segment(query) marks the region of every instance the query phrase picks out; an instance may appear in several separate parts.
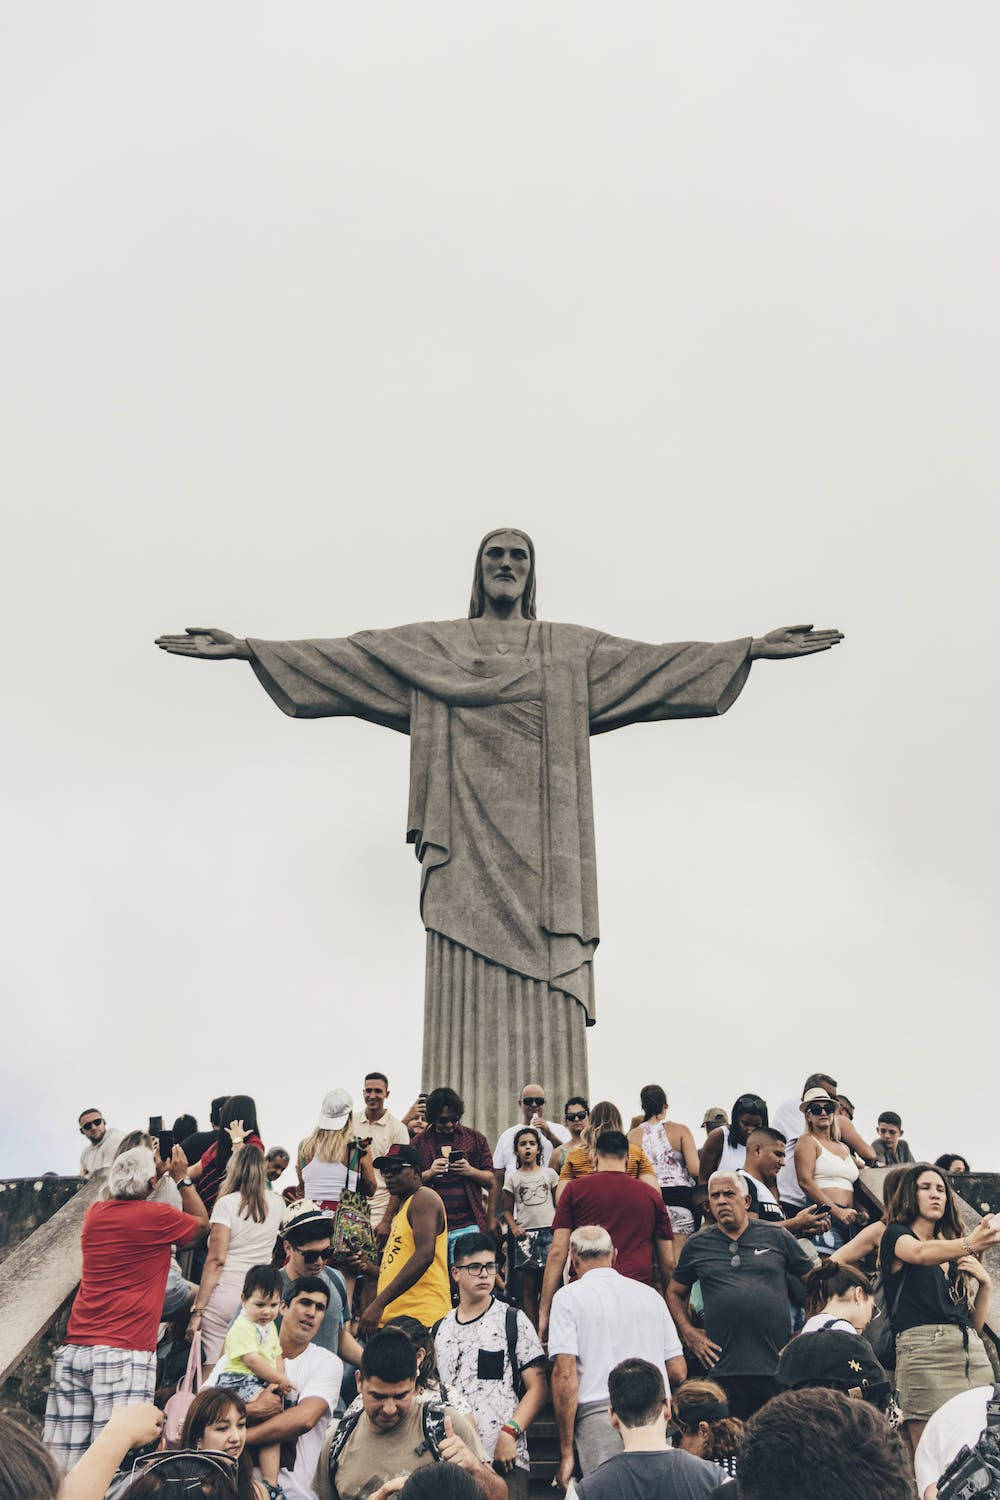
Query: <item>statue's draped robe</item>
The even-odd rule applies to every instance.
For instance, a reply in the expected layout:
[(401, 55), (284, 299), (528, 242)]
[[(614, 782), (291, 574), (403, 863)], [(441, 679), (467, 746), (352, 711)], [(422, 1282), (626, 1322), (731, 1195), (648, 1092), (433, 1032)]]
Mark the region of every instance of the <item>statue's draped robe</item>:
[(256, 675), (281, 710), (296, 717), (356, 716), (411, 735), (408, 835), (421, 865), (421, 915), (428, 934), (424, 1084), (451, 1083), (466, 1097), (467, 1116), (482, 1129), (496, 1109), (497, 1071), (514, 1079), (512, 1097), (528, 1075), (541, 1075), (556, 1102), (586, 1087), (584, 1024), (594, 1022), (593, 953), (599, 938), (589, 736), (634, 723), (723, 713), (737, 697), (749, 674), (749, 639), (720, 644), (645, 644), (570, 625), (530, 622), (525, 654), (503, 654), (476, 641), (475, 622), (458, 620), (363, 632), (344, 639), (289, 642), (249, 641)]

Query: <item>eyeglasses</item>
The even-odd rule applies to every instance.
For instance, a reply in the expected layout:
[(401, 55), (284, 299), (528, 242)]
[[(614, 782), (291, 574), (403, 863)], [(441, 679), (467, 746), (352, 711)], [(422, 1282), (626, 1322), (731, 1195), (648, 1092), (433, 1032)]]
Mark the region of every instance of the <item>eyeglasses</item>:
[(523, 1096), (522, 1103), (527, 1106), (539, 1107), (544, 1105), (546, 1101), (544, 1097), (528, 1096)]
[(103, 1118), (99, 1118), (87, 1121), (82, 1123), (80, 1128), (85, 1131), (99, 1126), (104, 1123)]
[(455, 1269), (477, 1276), (484, 1275), (491, 1275), (495, 1273), (497, 1269), (496, 1262), (490, 1263), (470, 1263), (455, 1267)]
[(814, 1115), (833, 1115), (836, 1110), (836, 1105), (832, 1102), (826, 1104), (817, 1102), (807, 1106), (807, 1113)]
[(576, 1112), (566, 1112), (564, 1117), (567, 1122), (574, 1122), (586, 1120), (587, 1116), (586, 1111), (578, 1111)]
[(191, 1476), (188, 1464), (202, 1464), (228, 1481), (233, 1495), (237, 1495), (237, 1473), (238, 1461), (234, 1456), (220, 1452), (199, 1450), (185, 1450), (180, 1452), (159, 1452), (136, 1459), (132, 1468), (132, 1480), (153, 1470), (171, 1465), (182, 1470), (175, 1475), (165, 1473), (159, 1477), (168, 1493), (175, 1489), (185, 1491), (193, 1490), (201, 1491), (206, 1475)]

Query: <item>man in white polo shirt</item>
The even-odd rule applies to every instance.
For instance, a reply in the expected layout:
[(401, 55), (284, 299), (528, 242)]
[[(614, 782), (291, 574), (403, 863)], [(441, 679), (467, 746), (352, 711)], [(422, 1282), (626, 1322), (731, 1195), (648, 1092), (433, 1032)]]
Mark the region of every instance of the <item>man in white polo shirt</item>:
[(575, 1279), (555, 1293), (550, 1313), (548, 1351), (553, 1362), (552, 1395), (560, 1443), (559, 1483), (566, 1488), (574, 1472), (574, 1447), (584, 1477), (624, 1446), (619, 1432), (612, 1426), (608, 1409), (608, 1378), (611, 1370), (625, 1358), (640, 1358), (665, 1369), (668, 1384), (678, 1385), (687, 1375), (679, 1337), (661, 1296), (651, 1287), (620, 1275), (613, 1267), (615, 1252), (608, 1230), (593, 1225), (577, 1227), (570, 1237), (570, 1250)]
[[(409, 1144), (410, 1137), (407, 1128), (385, 1106), (390, 1091), (386, 1074), (377, 1071), (366, 1074), (363, 1086), (363, 1108), (355, 1112), (354, 1129), (359, 1138), (372, 1140), (372, 1160), (387, 1155), (392, 1144)], [(398, 1201), (390, 1195), (381, 1172), (375, 1169), (376, 1190), (369, 1203), (370, 1218), (376, 1238), (381, 1242), (387, 1238), (393, 1217), (399, 1206)]]

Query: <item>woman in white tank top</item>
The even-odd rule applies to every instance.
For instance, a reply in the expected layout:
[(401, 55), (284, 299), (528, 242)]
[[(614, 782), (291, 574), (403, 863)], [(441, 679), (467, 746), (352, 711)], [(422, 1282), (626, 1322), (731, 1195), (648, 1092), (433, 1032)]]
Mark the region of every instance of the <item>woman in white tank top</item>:
[(370, 1147), (366, 1147), (360, 1159), (359, 1171), (348, 1173), (348, 1160), (351, 1144), (358, 1134), (354, 1128), (352, 1099), (346, 1091), (337, 1089), (328, 1093), (324, 1099), (317, 1124), (312, 1134), (299, 1144), (297, 1155), (297, 1174), (303, 1195), (333, 1213), (345, 1188), (358, 1189), (368, 1197), (375, 1193), (376, 1185)]
[(855, 1207), (854, 1185), (859, 1175), (859, 1169), (849, 1149), (841, 1140), (836, 1118), (836, 1104), (823, 1088), (816, 1087), (807, 1091), (800, 1105), (805, 1119), (804, 1129), (795, 1146), (794, 1158), (797, 1177), (807, 1201), (828, 1210), (832, 1225), (825, 1235), (816, 1238), (814, 1242), (821, 1255), (830, 1254), (848, 1241), (867, 1217)]
[(754, 1130), (769, 1125), (766, 1102), (758, 1095), (744, 1094), (734, 1102), (730, 1118), (732, 1122), (729, 1127), (720, 1126), (710, 1131), (701, 1149), (698, 1179), (698, 1192), (707, 1195), (708, 1180), (714, 1171), (734, 1172), (745, 1165), (747, 1139)]

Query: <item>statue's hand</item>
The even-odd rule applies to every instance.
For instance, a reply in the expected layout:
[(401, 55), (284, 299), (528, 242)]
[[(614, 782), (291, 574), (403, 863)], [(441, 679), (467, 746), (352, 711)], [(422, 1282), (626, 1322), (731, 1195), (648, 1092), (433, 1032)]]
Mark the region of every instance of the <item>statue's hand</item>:
[(774, 629), (761, 638), (756, 638), (751, 642), (750, 659), (782, 659), (802, 656), (829, 649), (837, 644), (844, 638), (842, 633), (835, 629), (814, 630), (812, 625), (803, 624)]
[(183, 635), (162, 635), (156, 639), (155, 644), (169, 653), (204, 659), (250, 659), (251, 653), (246, 641), (220, 629), (203, 627), (188, 627)]

